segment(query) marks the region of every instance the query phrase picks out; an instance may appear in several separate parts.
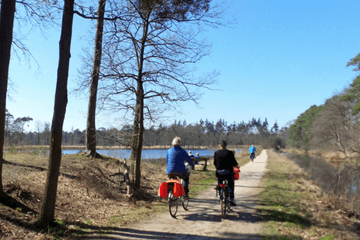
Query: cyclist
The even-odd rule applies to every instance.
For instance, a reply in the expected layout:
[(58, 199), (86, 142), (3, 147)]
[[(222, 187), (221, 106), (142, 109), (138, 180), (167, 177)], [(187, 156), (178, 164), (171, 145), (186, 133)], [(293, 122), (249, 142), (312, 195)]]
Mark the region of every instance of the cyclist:
[(256, 149), (254, 146), (254, 145), (253, 143), (249, 149), (250, 154), (250, 158), (255, 159), (255, 155)]
[(190, 166), (193, 166), (193, 160), (192, 160), (184, 149), (180, 147), (180, 143), (181, 141), (180, 137), (175, 137), (172, 142), (173, 147), (169, 149), (168, 148), (166, 159), (167, 164), (166, 173), (168, 174), (169, 178), (172, 178), (177, 176), (184, 180), (184, 184), (185, 198), (188, 199), (189, 187), (188, 189), (190, 173), (186, 168), (184, 162), (184, 160), (188, 162)]
[(238, 164), (234, 156), (233, 152), (226, 149), (227, 143), (225, 140), (221, 140), (219, 146), (221, 149), (215, 152), (214, 155), (214, 165), (216, 168), (216, 176), (218, 179), (218, 184), (217, 188), (219, 189), (219, 186), (225, 178), (226, 179), (228, 180), (228, 185), (230, 189), (230, 203), (236, 207), (236, 203), (234, 199), (234, 177), (233, 168), (234, 166), (238, 167)]

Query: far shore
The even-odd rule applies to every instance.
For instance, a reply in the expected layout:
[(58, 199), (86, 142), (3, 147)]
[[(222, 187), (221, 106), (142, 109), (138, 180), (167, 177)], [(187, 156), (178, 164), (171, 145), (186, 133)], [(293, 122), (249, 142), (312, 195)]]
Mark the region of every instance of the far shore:
[[(49, 150), (51, 146), (47, 145), (23, 145), (19, 146), (15, 146), (16, 150), (23, 149), (29, 149), (27, 150), (40, 149)], [(97, 146), (96, 149), (101, 150), (106, 150), (125, 149), (131, 149), (130, 147), (124, 146)], [(85, 150), (87, 146), (83, 145), (63, 145), (62, 148), (64, 150), (71, 150), (73, 149), (78, 150)], [(184, 145), (186, 146), (181, 146), (185, 149), (216, 149), (219, 147), (217, 146), (202, 146)], [(172, 147), (173, 146), (168, 145), (166, 146), (162, 145), (158, 145), (156, 146), (143, 146), (143, 149), (168, 149)], [(228, 146), (228, 149), (243, 149), (249, 147), (246, 145), (243, 145), (239, 146)], [(10, 150), (12, 146), (4, 146), (4, 150)]]

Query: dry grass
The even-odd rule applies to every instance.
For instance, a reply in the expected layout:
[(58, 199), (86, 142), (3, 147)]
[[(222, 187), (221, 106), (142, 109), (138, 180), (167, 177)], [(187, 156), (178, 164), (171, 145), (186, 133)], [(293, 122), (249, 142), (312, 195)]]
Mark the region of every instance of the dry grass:
[[(4, 190), (14, 199), (28, 208), (18, 209), (0, 205), (0, 238), (13, 239), (52, 239), (56, 237), (64, 239), (73, 239), (79, 237), (89, 231), (100, 234), (113, 226), (120, 226), (141, 220), (157, 212), (167, 210), (166, 202), (157, 196), (158, 186), (167, 179), (165, 161), (160, 159), (152, 161), (142, 161), (142, 168), (141, 191), (136, 193), (137, 198), (129, 198), (126, 194), (126, 187), (122, 176), (110, 176), (119, 171), (124, 171), (121, 159), (111, 158), (101, 160), (85, 158), (84, 154), (62, 155), (56, 205), (55, 217), (62, 227), (52, 230), (48, 233), (40, 233), (33, 227), (40, 211), (41, 203), (45, 185), (48, 156), (29, 154), (16, 154), (7, 154), (3, 157), (7, 160), (3, 166), (3, 178)], [(211, 184), (215, 177), (212, 171), (205, 172), (201, 171), (196, 171), (191, 174), (190, 192), (194, 194), (202, 189), (197, 187), (197, 182), (202, 181)], [(196, 169), (202, 169), (202, 165), (197, 165)], [(131, 161), (128, 165), (132, 167)], [(198, 184), (199, 187), (205, 184)]]
[[(55, 218), (64, 222), (72, 229), (76, 230), (81, 224), (96, 225), (99, 229), (110, 225), (109, 219), (117, 216), (121, 216), (123, 225), (136, 219), (126, 217), (126, 210), (133, 208), (142, 208), (156, 199), (158, 185), (166, 179), (164, 166), (143, 162), (142, 175), (142, 186), (141, 190), (138, 194), (140, 200), (135, 202), (129, 201), (126, 195), (126, 187), (124, 183), (121, 183), (123, 177), (110, 177), (111, 174), (118, 172), (121, 167), (116, 159), (100, 160), (92, 160), (79, 155), (63, 155), (58, 184)], [(40, 212), (41, 201), (46, 179), (46, 172), (48, 157), (40, 155), (36, 156), (28, 154), (8, 154), (4, 157), (6, 161), (3, 167), (3, 180), (4, 188), (7, 194), (26, 206), (32, 209), (33, 214), (31, 225), (38, 218), (34, 216)], [(21, 225), (25, 222), (29, 222), (26, 216), (26, 212), (17, 211), (13, 209), (1, 206), (0, 211), (0, 215), (7, 217), (0, 219), (1, 230), (0, 236), (6, 236), (9, 238), (24, 238), (32, 233), (37, 235), (36, 231), (29, 230), (24, 232), (6, 219), (13, 218)]]
[[(345, 159), (350, 160), (348, 159), (360, 158), (360, 155), (356, 153), (351, 153), (350, 155), (346, 156), (345, 153), (338, 151), (322, 149), (316, 149), (314, 150), (309, 150), (308, 153), (309, 156), (318, 157), (324, 158), (330, 160)], [(291, 148), (287, 148), (285, 149), (281, 149), (281, 152), (285, 152), (293, 154), (306, 154), (306, 151), (302, 149)]]
[(353, 206), (349, 202), (338, 199), (328, 194), (310, 178), (308, 173), (303, 170), (299, 165), (283, 156), (270, 151), (268, 151), (269, 158), (268, 161), (268, 171), (263, 181), (265, 189), (261, 195), (262, 206), (261, 213), (264, 217), (265, 221), (265, 239), (360, 239), (360, 220), (354, 212)]

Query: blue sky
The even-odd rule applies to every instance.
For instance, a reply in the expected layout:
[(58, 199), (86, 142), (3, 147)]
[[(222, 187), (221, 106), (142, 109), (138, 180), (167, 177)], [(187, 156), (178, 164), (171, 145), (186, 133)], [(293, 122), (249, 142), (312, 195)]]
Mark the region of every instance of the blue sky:
[[(198, 122), (201, 118), (216, 122), (219, 118), (224, 119), (230, 124), (234, 122), (249, 121), (252, 117), (266, 119), (272, 126), (276, 120), (280, 127), (294, 119), (314, 104), (319, 105), (336, 92), (340, 92), (351, 83), (356, 74), (351, 67), (346, 67), (347, 62), (360, 52), (360, 1), (302, 1), (234, 0), (226, 16), (237, 17), (237, 24), (231, 27), (216, 29), (209, 29), (203, 36), (213, 45), (211, 55), (203, 59), (197, 66), (199, 73), (220, 70), (219, 84), (212, 86), (220, 91), (203, 90), (204, 95), (198, 106), (190, 102), (182, 104), (181, 114), (166, 113), (173, 118), (165, 121), (186, 120), (188, 124)], [(30, 34), (24, 42), (28, 47), (39, 64), (40, 71), (33, 62), (30, 68), (28, 64), (19, 60), (13, 55), (10, 67), (10, 77), (14, 84), (16, 92), (11, 93), (13, 101), (7, 101), (7, 109), (16, 117), (31, 116), (34, 120), (26, 130), (34, 130), (35, 121), (52, 122), (58, 58), (58, 44), (61, 30), (57, 29), (47, 32), (46, 40), (37, 30)], [(69, 82), (69, 90), (76, 88), (77, 69), (81, 67), (80, 55), (82, 47), (87, 46), (88, 42), (84, 40), (84, 36), (94, 35), (93, 29), (88, 28), (88, 22), (75, 15), (70, 65)], [(87, 96), (79, 97), (70, 94), (63, 128), (66, 132), (78, 128), (83, 131), (86, 127)], [(97, 115), (97, 127), (117, 127), (121, 124), (115, 118), (121, 116), (104, 112)]]

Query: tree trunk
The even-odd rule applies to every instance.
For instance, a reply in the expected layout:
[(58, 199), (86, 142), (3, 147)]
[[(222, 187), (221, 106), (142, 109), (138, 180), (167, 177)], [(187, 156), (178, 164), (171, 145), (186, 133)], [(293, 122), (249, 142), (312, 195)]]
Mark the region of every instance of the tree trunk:
[(138, 102), (138, 116), (139, 121), (138, 124), (138, 135), (136, 145), (136, 154), (135, 177), (136, 175), (134, 189), (135, 191), (139, 189), (140, 189), (141, 177), (141, 158), (143, 139), (143, 124), (144, 118), (143, 114), (144, 100), (142, 82), (140, 83), (139, 92), (140, 92)]
[[(138, 182), (137, 178), (138, 179), (140, 179), (140, 175), (136, 172), (138, 172), (138, 165), (140, 165), (138, 158), (139, 152), (138, 152), (139, 132), (140, 112), (140, 106), (138, 93), (137, 91), (137, 95), (134, 119), (133, 128), (133, 132), (131, 150), (131, 155), (130, 159), (133, 161), (135, 161), (135, 169), (133, 168), (132, 172), (133, 176), (132, 182)], [(134, 186), (134, 190), (137, 190), (137, 188), (138, 187)], [(132, 161), (132, 166), (134, 166), (133, 163)], [(141, 152), (140, 155), (141, 157)]]
[(139, 134), (139, 123), (140, 119), (139, 118), (140, 114), (139, 110), (140, 108), (139, 99), (138, 95), (137, 97), (135, 109), (134, 119), (133, 126), (132, 144), (131, 147), (131, 155), (130, 159), (134, 160), (134, 161), (136, 160), (137, 152), (137, 146)]
[(143, 78), (142, 80), (143, 74), (144, 55), (145, 45), (146, 41), (148, 32), (149, 24), (150, 23), (146, 22), (143, 29), (143, 35), (141, 43), (142, 43), (141, 48), (139, 54), (139, 65), (137, 82), (136, 105), (135, 112), (133, 136), (132, 149), (131, 158), (136, 160), (135, 167), (135, 178), (134, 191), (139, 190), (141, 182), (141, 158), (143, 139), (143, 126), (144, 116), (143, 112), (144, 108), (144, 99)]
[(41, 208), (40, 225), (46, 228), (49, 224), (53, 223), (54, 219), (56, 196), (61, 157), (61, 147), (63, 123), (65, 115), (67, 102), (67, 85), (70, 56), (70, 50), (72, 30), (73, 20), (73, 12), (74, 0), (65, 0), (63, 13), (61, 37), (59, 45), (60, 50), (56, 90), (54, 110), (51, 131), (50, 153), (44, 197)]
[(3, 190), (2, 177), (3, 156), (4, 136), (5, 130), (6, 100), (7, 92), (8, 76), (10, 60), (11, 51), (11, 47), (13, 32), (13, 28), (15, 8), (15, 0), (5, 0), (7, 1), (2, 1), (1, 6), (0, 32), (0, 195), (4, 194)]
[(91, 76), (91, 83), (90, 88), (88, 108), (86, 140), (86, 145), (88, 154), (92, 157), (96, 157), (96, 133), (95, 120), (96, 108), (97, 92), (101, 62), (102, 48), (103, 27), (104, 19), (104, 14), (105, 10), (106, 0), (99, 0), (98, 11), (98, 16), (96, 32), (95, 41), (94, 59), (93, 64), (93, 68)]

